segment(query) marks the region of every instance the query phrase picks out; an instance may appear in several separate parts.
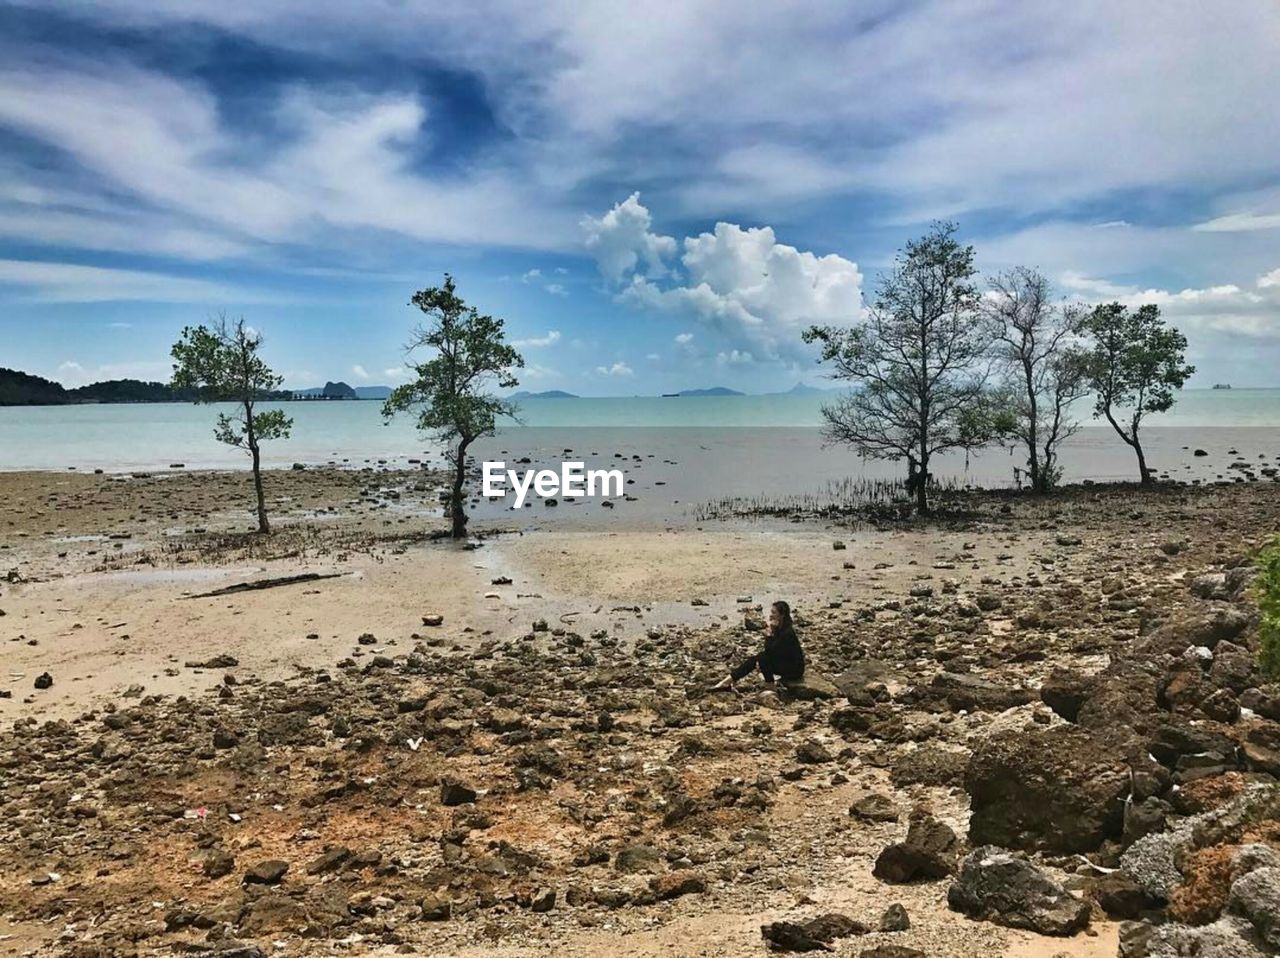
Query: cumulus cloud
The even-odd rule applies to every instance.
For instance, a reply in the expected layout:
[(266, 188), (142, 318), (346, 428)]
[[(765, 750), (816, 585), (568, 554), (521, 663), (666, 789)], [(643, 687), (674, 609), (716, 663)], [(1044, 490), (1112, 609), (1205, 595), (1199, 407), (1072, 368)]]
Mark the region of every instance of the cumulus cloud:
[(75, 360), (66, 360), (57, 367), (53, 377), (67, 387), (73, 388), (95, 382), (123, 379), (136, 379), (146, 381), (168, 381), (173, 370), (169, 363), (162, 361), (137, 361), (100, 364), (89, 366)]
[(717, 364), (723, 366), (744, 366), (752, 364), (755, 360), (751, 352), (734, 349), (727, 352), (723, 351), (719, 352), (716, 357)]
[[(771, 227), (744, 228), (732, 223), (718, 222), (713, 231), (683, 239), (679, 271), (673, 268), (669, 282), (661, 280), (666, 269), (662, 259), (675, 254), (675, 240), (651, 232), (651, 215), (634, 194), (598, 219), (584, 218), (588, 249), (595, 254), (603, 276), (618, 285), (617, 299), (634, 305), (690, 315), (727, 336), (745, 341), (769, 359), (799, 353), (801, 332), (812, 323), (852, 324), (862, 317), (862, 276), (856, 263), (835, 254), (819, 255), (780, 243)], [(693, 338), (683, 333), (675, 341), (684, 344)]]
[(623, 361), (616, 361), (610, 366), (596, 366), (596, 373), (601, 376), (621, 378), (629, 377), (634, 375), (634, 370)]
[(406, 370), (402, 367), (391, 367), (383, 370), (383, 374), (387, 379), (394, 380), (403, 378), (407, 375)]
[(513, 340), (511, 344), (518, 348), (534, 348), (547, 347), (555, 344), (561, 340), (561, 333), (557, 330), (550, 330), (543, 336)]
[(1163, 315), (1185, 332), (1198, 331), (1229, 334), (1262, 339), (1280, 339), (1280, 267), (1257, 278), (1251, 287), (1229, 284), (1178, 290), (1130, 287), (1071, 274), (1063, 277), (1063, 285), (1088, 302), (1117, 301), (1134, 308), (1151, 303), (1159, 306)]
[(366, 381), (370, 379), (369, 374), (363, 365), (357, 364), (352, 367), (352, 375), (361, 380)]
[(638, 273), (659, 276), (665, 272), (664, 259), (676, 253), (676, 241), (671, 237), (658, 235), (651, 231), (651, 216), (649, 210), (642, 205), (637, 191), (597, 219), (586, 215), (580, 222), (585, 235), (585, 247), (596, 260), (602, 274), (612, 282), (620, 282), (630, 275)]
[(680, 345), (685, 345), (691, 343), (694, 338), (694, 334), (687, 332), (678, 333), (674, 338), (674, 342)]

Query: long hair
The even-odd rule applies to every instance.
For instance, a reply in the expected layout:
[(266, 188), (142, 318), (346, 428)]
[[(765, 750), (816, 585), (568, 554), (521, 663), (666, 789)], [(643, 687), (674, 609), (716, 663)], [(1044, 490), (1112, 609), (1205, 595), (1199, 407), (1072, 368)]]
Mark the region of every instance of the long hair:
[(775, 630), (775, 634), (784, 634), (785, 632), (794, 630), (790, 606), (785, 600), (778, 600), (772, 603), (772, 607), (778, 611), (780, 616), (781, 621), (779, 627)]

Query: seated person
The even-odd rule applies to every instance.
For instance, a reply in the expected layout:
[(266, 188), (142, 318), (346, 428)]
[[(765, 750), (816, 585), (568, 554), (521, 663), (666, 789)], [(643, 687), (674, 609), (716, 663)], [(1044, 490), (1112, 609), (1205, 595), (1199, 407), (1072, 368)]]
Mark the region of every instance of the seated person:
[(779, 600), (773, 603), (770, 610), (769, 629), (762, 652), (748, 658), (732, 671), (730, 675), (714, 686), (713, 690), (731, 690), (736, 682), (758, 667), (766, 683), (772, 685), (777, 677), (785, 682), (798, 681), (803, 677), (805, 666), (804, 654), (794, 628), (790, 608), (787, 602)]

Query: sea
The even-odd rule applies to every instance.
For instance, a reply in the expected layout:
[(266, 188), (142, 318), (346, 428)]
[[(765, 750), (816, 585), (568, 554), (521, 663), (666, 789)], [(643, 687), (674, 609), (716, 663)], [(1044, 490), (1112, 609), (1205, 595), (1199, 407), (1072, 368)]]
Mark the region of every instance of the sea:
[[(525, 399), (518, 420), (501, 422), (497, 434), (474, 445), (476, 459), (505, 461), (510, 468), (557, 467), (561, 460), (584, 461), (588, 468), (622, 468), (631, 498), (661, 501), (667, 509), (737, 499), (767, 501), (781, 497), (829, 495), (840, 485), (900, 477), (903, 464), (863, 458), (850, 448), (823, 443), (821, 408), (833, 398), (830, 393), (741, 396)], [(217, 443), (212, 434), (218, 406), (173, 403), (0, 407), (0, 470), (95, 471), (114, 473), (247, 468), (245, 452)], [(1258, 471), (1280, 464), (1280, 389), (1183, 390), (1171, 412), (1149, 417), (1142, 434), (1149, 464), (1167, 477), (1200, 481), (1229, 480), (1240, 476), (1243, 463)], [(264, 462), (268, 467), (315, 466), (394, 468), (443, 465), (441, 451), (406, 415), (384, 420), (378, 401), (304, 401), (278, 404), (294, 420), (291, 437), (263, 445)], [(1086, 399), (1074, 408), (1084, 427), (1061, 448), (1066, 481), (1135, 479), (1136, 457), (1105, 422), (1090, 419)], [(991, 448), (966, 455), (953, 452), (933, 462), (934, 478), (959, 486), (1012, 487), (1025, 456), (1018, 450)]]

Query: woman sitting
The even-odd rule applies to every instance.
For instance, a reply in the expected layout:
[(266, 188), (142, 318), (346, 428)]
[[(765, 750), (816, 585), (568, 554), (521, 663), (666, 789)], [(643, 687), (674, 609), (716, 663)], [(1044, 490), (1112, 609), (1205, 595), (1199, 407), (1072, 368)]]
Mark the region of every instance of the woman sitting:
[(714, 686), (713, 690), (733, 689), (734, 684), (758, 667), (766, 683), (772, 685), (777, 677), (786, 682), (799, 680), (803, 677), (805, 666), (804, 654), (793, 625), (790, 608), (787, 602), (780, 600), (772, 603), (769, 620), (769, 629), (762, 652), (748, 658), (732, 671), (730, 675)]

